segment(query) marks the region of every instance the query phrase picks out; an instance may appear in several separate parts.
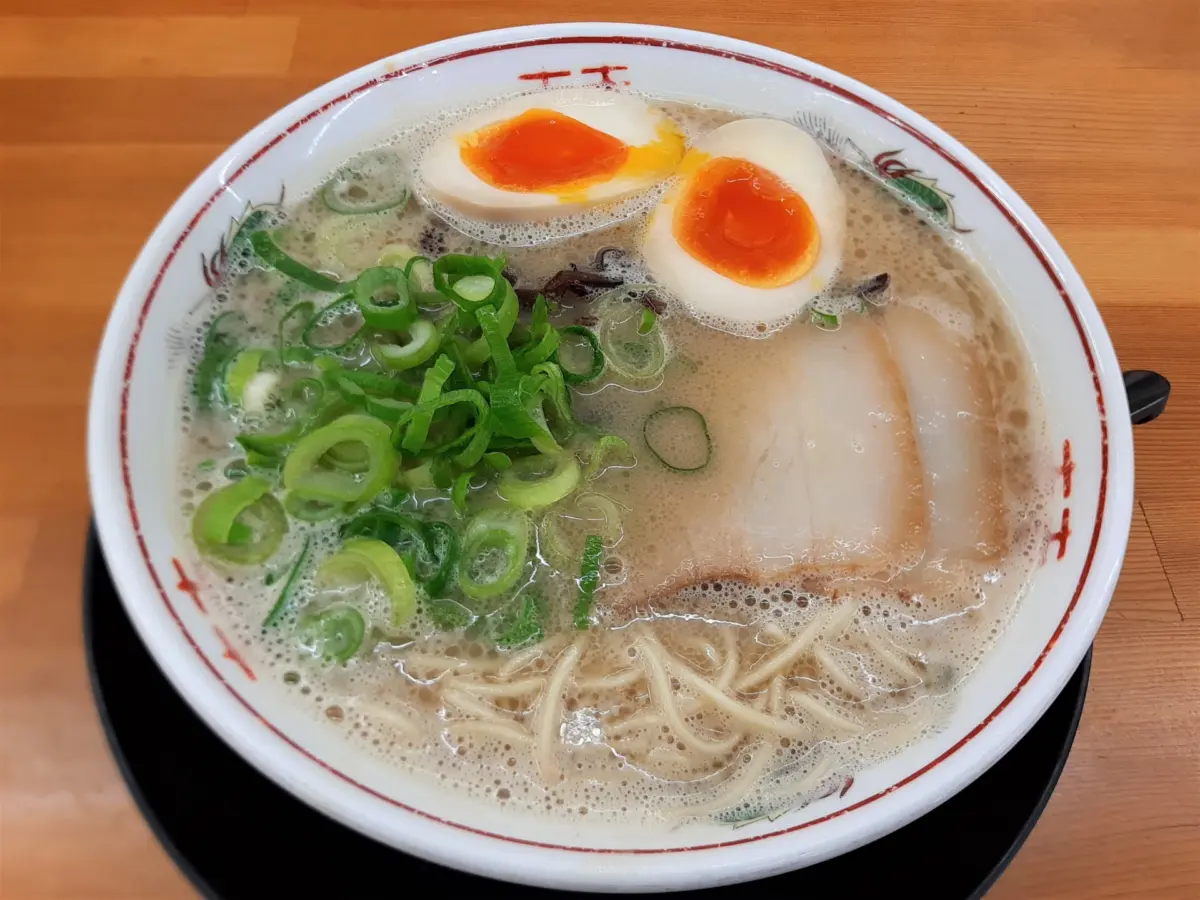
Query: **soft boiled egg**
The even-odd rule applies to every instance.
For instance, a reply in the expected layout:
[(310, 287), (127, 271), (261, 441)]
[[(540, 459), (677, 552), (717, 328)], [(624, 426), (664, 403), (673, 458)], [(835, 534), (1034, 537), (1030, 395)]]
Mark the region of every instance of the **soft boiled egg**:
[(635, 97), (613, 91), (593, 89), (548, 90), (518, 97), (459, 121), (429, 148), (420, 165), (420, 173), (431, 196), (466, 215), (490, 221), (530, 221), (578, 212), (582, 208), (613, 202), (656, 184), (672, 174), (685, 153), (684, 136), (667, 116)]
[(845, 197), (819, 145), (808, 134), (787, 122), (767, 119), (743, 119), (721, 126), (704, 137), (689, 151), (680, 167), (681, 181), (662, 200), (649, 221), (642, 253), (654, 277), (698, 315), (742, 326), (778, 322), (796, 313), (826, 287), (841, 265), (846, 225)]

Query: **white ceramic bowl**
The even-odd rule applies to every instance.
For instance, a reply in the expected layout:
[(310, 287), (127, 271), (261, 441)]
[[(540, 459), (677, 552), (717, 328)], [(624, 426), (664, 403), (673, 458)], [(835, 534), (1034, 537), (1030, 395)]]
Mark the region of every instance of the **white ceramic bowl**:
[[(835, 72), (779, 51), (718, 36), (666, 28), (610, 24), (563, 24), (470, 35), (402, 53), (336, 79), (275, 114), (228, 149), (192, 184), (154, 230), (122, 287), (104, 337), (94, 380), (89, 423), (89, 471), (94, 509), (108, 564), (138, 632), (176, 688), (215, 731), (262, 772), (315, 807), (376, 839), (442, 863), (499, 878), (564, 888), (618, 891), (683, 889), (751, 879), (817, 862), (890, 832), (950, 797), (1002, 756), (1044, 711), (1083, 657), (1102, 619), (1121, 565), (1131, 517), (1133, 462), (1127, 401), (1113, 349), (1096, 308), (1067, 257), (1029, 207), (978, 158), (942, 130), (890, 98)], [(215, 622), (181, 559), (192, 558), (172, 530), (174, 407), (183, 367), (175, 326), (220, 271), (231, 226), (251, 206), (305, 193), (335, 164), (388, 132), (396, 122), (516, 90), (611, 81), (660, 96), (696, 100), (794, 120), (940, 209), (1008, 299), (1042, 385), (1054, 444), (1065, 452), (1049, 519), (1063, 527), (1046, 535), (1047, 554), (1014, 621), (965, 688), (956, 713), (943, 733), (857, 775), (849, 790), (772, 820), (739, 827), (701, 823), (665, 833), (521, 815), (487, 806), (389, 770), (285, 702), (277, 679), (245, 663), (243, 648)]]

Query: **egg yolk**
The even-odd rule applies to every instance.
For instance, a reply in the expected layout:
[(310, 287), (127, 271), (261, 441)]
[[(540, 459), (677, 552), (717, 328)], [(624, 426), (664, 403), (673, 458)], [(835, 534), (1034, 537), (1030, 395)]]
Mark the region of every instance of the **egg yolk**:
[(520, 192), (568, 193), (611, 178), (622, 170), (629, 158), (631, 148), (620, 140), (562, 113), (546, 109), (531, 109), (513, 118), (486, 127), (460, 139), (460, 155), (465, 165), (480, 179), (497, 188)]
[(743, 285), (771, 289), (793, 283), (814, 266), (820, 247), (819, 228), (805, 200), (773, 172), (742, 158), (720, 157), (708, 160), (696, 169), (684, 186), (673, 215), (672, 228), (676, 240), (687, 253), (708, 268)]

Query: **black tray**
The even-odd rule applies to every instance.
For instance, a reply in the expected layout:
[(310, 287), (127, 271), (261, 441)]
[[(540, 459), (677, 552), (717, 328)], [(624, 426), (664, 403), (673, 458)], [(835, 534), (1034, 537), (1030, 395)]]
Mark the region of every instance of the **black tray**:
[[(208, 729), (167, 682), (139, 640), (115, 592), (93, 531), (88, 537), (84, 583), (84, 630), (92, 688), (109, 744), (134, 799), (169, 855), (204, 896), (224, 900), (277, 897), (372, 898), (428, 892), (435, 883), (437, 896), (489, 898), (496, 895), (549, 896), (554, 892), (504, 884), (447, 869), (392, 850), (328, 819), (264, 778)], [(1064, 768), (1082, 713), (1091, 662), (1090, 651), (1061, 694), (1023, 740), (985, 774), (945, 804), (891, 835), (824, 863), (761, 881), (750, 888), (757, 897), (897, 897), (897, 884), (907, 881), (923, 900), (979, 898), (995, 883), (1034, 827)], [(737, 885), (695, 893), (716, 900), (743, 895), (749, 888)]]

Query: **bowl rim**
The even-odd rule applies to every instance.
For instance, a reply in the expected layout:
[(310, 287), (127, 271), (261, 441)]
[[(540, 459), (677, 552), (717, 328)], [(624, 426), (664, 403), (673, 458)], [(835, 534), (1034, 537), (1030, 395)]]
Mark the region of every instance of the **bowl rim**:
[[(533, 25), (471, 34), (417, 47), (372, 63), (330, 81), (274, 113), (233, 144), (193, 182), (162, 219), (129, 272), (108, 323), (96, 369), (89, 412), (88, 463), (93, 504), (106, 556), (130, 549), (129, 532), (170, 615), (212, 675), (247, 712), (303, 757), (372, 797), (442, 825), (509, 844), (577, 853), (644, 856), (729, 848), (793, 834), (862, 809), (923, 777), (965, 747), (1004, 714), (1040, 670), (1041, 693), (1023, 695), (1020, 715), (1005, 716), (1005, 729), (993, 729), (974, 763), (959, 763), (941, 791), (914, 794), (882, 823), (857, 829), (854, 840), (831, 852), (842, 852), (908, 822), (976, 777), (1023, 735), (1070, 677), (1098, 627), (1121, 566), (1132, 507), (1132, 442), (1123, 389), (1111, 342), (1092, 299), (1061, 248), (1035, 214), (988, 166), (943, 130), (895, 100), (847, 76), (785, 52), (718, 35), (670, 27), (594, 22)], [(603, 848), (550, 843), (495, 833), (418, 809), (369, 787), (314, 755), (265, 718), (225, 677), (188, 632), (151, 561), (134, 504), (128, 454), (128, 405), (136, 351), (150, 308), (165, 275), (185, 241), (216, 201), (243, 173), (304, 124), (340, 104), (391, 79), (458, 60), (515, 49), (562, 44), (631, 45), (668, 49), (727, 59), (795, 78), (833, 93), (885, 119), (931, 149), (980, 190), (1024, 240), (1066, 304), (1092, 373), (1101, 433), (1101, 472), (1097, 514), (1081, 576), (1060, 623), (1032, 666), (997, 707), (949, 749), (893, 785), (838, 810), (770, 832), (683, 847)], [(193, 702), (206, 720), (227, 742), (271, 776), (281, 779), (252, 747), (257, 742)], [(188, 697), (196, 687), (165, 658), (134, 604), (125, 603), (141, 635), (179, 691)], [(353, 827), (359, 827), (338, 802), (301, 783), (284, 783), (284, 787)], [(112, 484), (111, 416), (116, 372), (121, 372), (119, 399), (119, 462), (123, 484)], [(547, 884), (518, 862), (504, 867), (502, 877)], [(132, 578), (120, 578), (123, 559), (111, 560), (117, 581), (132, 589)], [(138, 306), (131, 326), (117, 314)], [(445, 856), (461, 867), (472, 867), (453, 851)], [(1095, 601), (1084, 604), (1084, 616), (1074, 615), (1085, 593)], [(165, 248), (166, 254), (152, 279), (149, 270)], [(1070, 640), (1060, 641), (1069, 620), (1075, 624)], [(257, 146), (235, 170), (228, 166)], [(172, 234), (180, 220), (187, 224), (172, 242)], [(193, 214), (195, 199), (207, 197)]]

